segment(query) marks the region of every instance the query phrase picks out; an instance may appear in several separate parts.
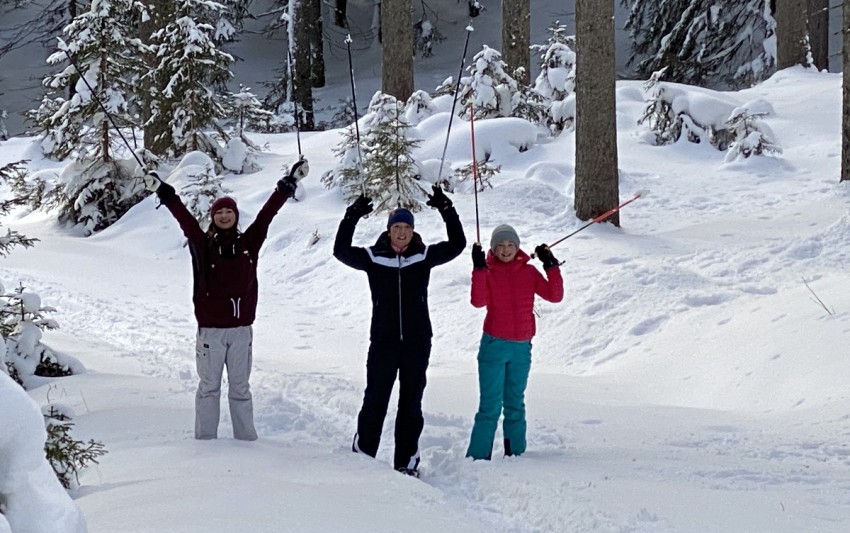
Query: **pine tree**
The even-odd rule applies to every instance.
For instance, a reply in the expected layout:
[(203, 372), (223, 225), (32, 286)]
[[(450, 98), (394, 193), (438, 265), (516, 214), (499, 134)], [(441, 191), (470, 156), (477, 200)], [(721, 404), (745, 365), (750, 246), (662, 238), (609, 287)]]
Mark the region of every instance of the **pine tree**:
[(227, 133), (229, 138), (222, 162), (224, 167), (235, 172), (252, 172), (260, 169), (255, 156), (263, 148), (250, 140), (246, 134), (246, 130), (259, 130), (264, 129), (273, 116), (271, 112), (264, 109), (261, 103), (248, 87), (240, 86), (239, 93), (227, 92), (222, 101), (224, 112), (228, 119)]
[[(73, 153), (109, 161), (118, 141), (109, 120), (100, 107), (104, 106), (119, 128), (135, 128), (138, 124), (132, 110), (134, 103), (134, 87), (143, 70), (141, 59), (144, 47), (138, 40), (131, 38), (130, 14), (142, 10), (141, 4), (132, 0), (94, 0), (88, 10), (76, 16), (63, 30), (68, 39), (67, 43), (60, 42), (61, 51), (53, 54), (46, 60), (51, 64), (69, 63), (63, 70), (46, 78), (43, 83), (49, 93), (39, 109), (30, 114), (43, 135), (42, 148), (46, 156), (62, 160)], [(60, 96), (50, 97), (65, 90), (74, 82), (74, 94), (67, 100)], [(68, 60), (68, 53), (73, 59), (73, 65)], [(85, 80), (78, 78), (81, 73)]]
[(484, 45), (482, 50), (475, 55), (471, 64), (467, 69), (469, 76), (461, 78), (458, 98), (461, 105), (460, 116), (466, 116), (471, 105), (475, 108), (475, 120), (489, 118), (514, 116), (514, 112), (521, 98), (518, 82), (505, 71), (507, 65), (501, 58), (501, 54), (496, 50)]
[(753, 155), (772, 155), (777, 156), (782, 154), (782, 148), (774, 142), (774, 137), (769, 128), (762, 119), (771, 113), (766, 110), (754, 110), (742, 107), (735, 110), (726, 123), (727, 129), (733, 133), (734, 140), (729, 146), (725, 161), (729, 162), (739, 158), (747, 158)]
[(770, 11), (770, 0), (748, 0), (718, 3), (711, 0), (663, 0), (652, 2), (645, 0), (621, 0), (622, 5), (630, 7), (630, 15), (626, 25), (630, 32), (633, 52), (630, 63), (641, 57), (636, 67), (638, 75), (647, 78), (655, 71), (668, 66), (668, 80), (687, 84), (724, 87), (749, 86), (767, 78), (773, 71), (776, 59), (775, 45), (770, 44), (775, 38), (776, 23)]
[(45, 455), (58, 479), (65, 489), (69, 489), (79, 486), (79, 472), (91, 463), (98, 464), (97, 458), (107, 453), (103, 443), (92, 439), (87, 442), (76, 440), (71, 436), (73, 414), (61, 405), (50, 403), (42, 408), (47, 434), (45, 445)]
[(364, 186), (368, 197), (372, 198), (375, 212), (390, 211), (397, 208), (405, 208), (415, 212), (421, 209), (420, 199), (426, 191), (419, 183), (418, 168), (410, 152), (418, 146), (419, 141), (408, 137), (409, 124), (404, 120), (400, 102), (391, 95), (378, 93), (373, 98), (370, 104), (368, 116), (364, 117), (368, 132), (363, 138), (363, 162)]
[(575, 119), (575, 70), (576, 56), (574, 51), (575, 43), (575, 38), (566, 34), (566, 26), (557, 21), (549, 28), (550, 36), (546, 44), (542, 45), (532, 45), (532, 50), (539, 53), (540, 61), (539, 65), (540, 71), (532, 90), (542, 98), (542, 104), (545, 110), (543, 125), (553, 133), (557, 134), (564, 130), (572, 127)]
[(6, 349), (6, 364), (14, 368), (21, 381), (26, 385), (30, 376), (45, 376), (52, 377), (73, 374), (69, 364), (62, 364), (54, 350), (41, 342), (43, 330), (58, 329), (58, 323), (46, 315), (55, 311), (54, 307), (42, 306), (41, 299), (38, 294), (25, 291), (25, 287), (21, 286), (12, 293), (2, 295), (4, 301), (0, 309), (0, 335), (5, 339)]
[(166, 80), (163, 87), (152, 86), (152, 90), (155, 94), (155, 110), (150, 120), (156, 120), (161, 113), (168, 118), (169, 131), (172, 138), (168, 152), (172, 157), (191, 151), (203, 151), (219, 161), (222, 153), (221, 146), (206, 130), (216, 128), (216, 120), (224, 115), (222, 107), (215, 95), (216, 89), (221, 88), (232, 76), (229, 67), (235, 58), (216, 47), (216, 26), (222, 6), (218, 3), (201, 0), (178, 0), (175, 4), (177, 18), (152, 35), (152, 40), (158, 62), (156, 67), (147, 75), (153, 80)]
[(418, 168), (411, 153), (418, 145), (420, 141), (407, 137), (410, 126), (404, 118), (405, 112), (396, 98), (378, 91), (372, 98), (367, 113), (362, 119), (360, 128), (362, 147), (358, 150), (356, 135), (353, 125), (347, 129), (343, 139), (334, 152), (340, 159), (339, 165), (324, 175), (321, 181), (329, 188), (341, 188), (347, 203), (362, 194), (372, 198), (377, 212), (403, 207), (416, 211), (420, 209), (419, 199), (426, 190), (419, 184)]
[(233, 192), (223, 186), (223, 177), (215, 174), (214, 170), (211, 165), (205, 165), (202, 172), (185, 175), (189, 183), (180, 190), (180, 195), (190, 212), (198, 221), (202, 228), (209, 226), (211, 222), (210, 211), (213, 202), (218, 198)]
[[(28, 200), (15, 194), (16, 188), (21, 186), (26, 183), (26, 173), (23, 166), (23, 161), (8, 164), (0, 168), (0, 182), (8, 184), (14, 195), (13, 198), (0, 200), (0, 216), (6, 215), (13, 207), (26, 204)], [(6, 235), (0, 235), (0, 257), (4, 257), (8, 255), (15, 246), (32, 247), (38, 239), (29, 238), (24, 235), (7, 228)], [(2, 286), (0, 286), (0, 293), (2, 293)]]

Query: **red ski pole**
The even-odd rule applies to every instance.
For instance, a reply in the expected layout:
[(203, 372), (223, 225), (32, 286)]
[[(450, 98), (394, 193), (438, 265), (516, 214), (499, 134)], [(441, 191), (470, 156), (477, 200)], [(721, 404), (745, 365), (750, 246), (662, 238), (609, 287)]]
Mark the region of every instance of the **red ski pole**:
[(604, 221), (612, 215), (620, 210), (627, 205), (642, 197), (647, 195), (648, 191), (640, 191), (635, 196), (615, 207), (594, 218), (584, 225), (562, 238), (547, 246), (550, 248), (555, 246), (565, 240), (596, 223)]

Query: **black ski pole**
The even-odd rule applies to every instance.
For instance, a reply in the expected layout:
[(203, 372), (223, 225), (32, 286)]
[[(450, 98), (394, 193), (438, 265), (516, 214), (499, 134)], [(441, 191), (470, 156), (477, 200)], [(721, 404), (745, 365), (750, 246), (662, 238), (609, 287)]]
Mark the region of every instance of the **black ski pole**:
[(290, 97), (293, 104), (294, 116), (296, 129), (297, 147), (298, 147), (299, 161), (303, 158), (301, 146), (300, 133), (300, 119), (295, 93), (295, 80), (292, 55), (290, 50), (288, 47), (288, 62), (290, 77)]
[(480, 179), (478, 172), (476, 152), (474, 121), (474, 105), (470, 102), (470, 124), (471, 136), (472, 158), (472, 168), (474, 191), (476, 226), (476, 242), (481, 243), (480, 236), (479, 210), (477, 190)]
[(453, 119), (455, 111), (463, 68), (465, 64), (470, 35), (474, 29), (470, 23), (466, 28), (467, 33), (463, 50), (461, 63), (455, 89), (446, 137), (440, 163), (437, 180), (437, 184), (441, 181), (443, 167), (448, 144)]
[(138, 156), (120, 130), (109, 111), (106, 108), (100, 100), (92, 87), (86, 79), (84, 74), (73, 59), (67, 49), (67, 45), (60, 40), (61, 45), (60, 48), (68, 58), (70, 62), (77, 72), (81, 79), (89, 90), (92, 98), (99, 106), (119, 136), (142, 169), (145, 169), (145, 165)]
[[(360, 134), (358, 121), (359, 119), (357, 109), (353, 65), (351, 51), (351, 46), (352, 40), (350, 34), (348, 34), (345, 40), (347, 47), (351, 90), (352, 94), (352, 104), (354, 116), (354, 123), (356, 138), (358, 157), (358, 163), (362, 172), (362, 159)], [(363, 196), (366, 196), (365, 180), (361, 175), (361, 184)]]

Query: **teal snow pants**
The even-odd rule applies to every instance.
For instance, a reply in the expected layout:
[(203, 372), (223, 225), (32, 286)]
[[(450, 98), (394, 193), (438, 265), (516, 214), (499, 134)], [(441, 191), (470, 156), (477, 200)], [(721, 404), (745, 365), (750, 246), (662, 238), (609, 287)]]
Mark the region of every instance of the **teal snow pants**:
[(500, 415), (504, 409), (503, 431), (506, 455), (520, 455), (526, 450), (526, 428), (524, 394), (527, 384), (531, 362), (531, 341), (510, 341), (496, 338), (485, 333), (482, 337), (478, 355), (478, 369), (480, 400), (466, 456), (476, 459), (491, 459), (493, 442)]

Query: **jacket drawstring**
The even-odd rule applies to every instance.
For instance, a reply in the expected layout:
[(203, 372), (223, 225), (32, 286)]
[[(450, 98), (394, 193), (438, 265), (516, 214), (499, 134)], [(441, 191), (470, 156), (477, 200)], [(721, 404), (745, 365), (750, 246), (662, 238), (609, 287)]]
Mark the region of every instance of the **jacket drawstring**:
[(234, 318), (238, 319), (240, 318), (241, 310), (240, 305), (241, 307), (241, 297), (239, 298), (232, 298), (230, 299), (233, 307), (233, 314)]

